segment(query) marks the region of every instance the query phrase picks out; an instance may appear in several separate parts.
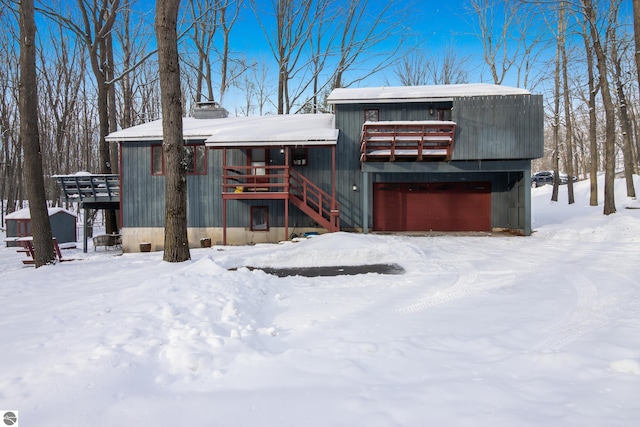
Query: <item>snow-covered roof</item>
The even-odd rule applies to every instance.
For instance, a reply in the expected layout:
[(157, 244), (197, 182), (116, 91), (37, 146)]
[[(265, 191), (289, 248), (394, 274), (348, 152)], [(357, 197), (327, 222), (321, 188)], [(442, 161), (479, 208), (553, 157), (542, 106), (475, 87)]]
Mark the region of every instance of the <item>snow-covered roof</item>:
[[(9, 219), (10, 220), (30, 219), (30, 208), (24, 208), (9, 214), (5, 216), (5, 220)], [(48, 210), (48, 215), (51, 216), (61, 212), (71, 215), (75, 217), (78, 215), (65, 209), (58, 207), (49, 207)]]
[(210, 137), (205, 141), (208, 146), (221, 146), (262, 145), (266, 146), (273, 145), (336, 145), (339, 131), (335, 127), (335, 116), (331, 114), (297, 114), (295, 115), (274, 115), (245, 118), (251, 120), (235, 120), (223, 119), (220, 125), (213, 129)]
[(359, 88), (335, 88), (326, 100), (332, 104), (359, 103), (366, 103), (417, 102), (449, 100), (458, 97), (514, 95), (531, 95), (529, 91), (524, 89), (498, 85), (478, 83), (474, 84), (437, 85), (415, 86), (383, 87)]
[[(183, 119), (183, 132), (185, 140), (205, 140), (208, 146), (271, 145), (331, 145), (336, 143), (338, 134), (334, 124), (334, 114), (298, 114), (296, 115), (280, 115), (233, 117), (213, 119), (199, 119), (188, 117)], [(112, 133), (106, 137), (108, 141), (157, 141), (162, 139), (162, 120), (157, 120)]]

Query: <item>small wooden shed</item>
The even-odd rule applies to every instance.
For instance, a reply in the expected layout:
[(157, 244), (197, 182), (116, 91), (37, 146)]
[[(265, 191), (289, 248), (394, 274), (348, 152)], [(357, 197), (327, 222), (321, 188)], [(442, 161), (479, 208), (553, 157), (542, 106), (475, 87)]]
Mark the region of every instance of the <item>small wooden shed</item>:
[[(60, 243), (77, 242), (77, 231), (76, 224), (77, 216), (73, 213), (62, 208), (49, 208), (48, 211), (53, 237)], [(31, 236), (30, 212), (28, 207), (9, 214), (5, 217), (6, 225), (6, 243), (7, 247), (12, 247), (19, 246), (18, 238), (23, 237)]]

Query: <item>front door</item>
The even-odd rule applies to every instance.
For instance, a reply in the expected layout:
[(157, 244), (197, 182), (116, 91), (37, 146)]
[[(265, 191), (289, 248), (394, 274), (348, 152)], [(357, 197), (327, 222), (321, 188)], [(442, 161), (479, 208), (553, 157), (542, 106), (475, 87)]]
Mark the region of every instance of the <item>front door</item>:
[[(250, 174), (255, 176), (251, 181), (254, 184), (264, 184), (269, 182), (267, 166), (269, 162), (269, 151), (266, 149), (250, 149), (248, 154), (248, 165), (251, 166)], [(266, 187), (262, 188), (256, 186), (255, 190), (263, 190), (267, 189)]]

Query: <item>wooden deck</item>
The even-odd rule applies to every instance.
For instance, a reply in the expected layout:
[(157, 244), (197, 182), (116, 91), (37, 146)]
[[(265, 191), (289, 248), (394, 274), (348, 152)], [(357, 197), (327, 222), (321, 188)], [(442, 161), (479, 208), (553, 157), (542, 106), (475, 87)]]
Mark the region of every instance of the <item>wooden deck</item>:
[(422, 121), (418, 122), (396, 121), (387, 122), (368, 122), (363, 125), (361, 136), (361, 162), (374, 161), (392, 162), (400, 160), (405, 161), (450, 161), (453, 150), (456, 123), (449, 121)]
[(86, 175), (59, 175), (55, 177), (58, 181), (67, 202), (96, 203), (112, 203), (119, 202), (120, 198), (120, 183), (118, 174), (88, 174)]
[(328, 231), (339, 231), (339, 214), (340, 210), (338, 202), (331, 196), (294, 169), (288, 166), (223, 166), (223, 187), (222, 196), (223, 200), (286, 200), (290, 202), (312, 218)]

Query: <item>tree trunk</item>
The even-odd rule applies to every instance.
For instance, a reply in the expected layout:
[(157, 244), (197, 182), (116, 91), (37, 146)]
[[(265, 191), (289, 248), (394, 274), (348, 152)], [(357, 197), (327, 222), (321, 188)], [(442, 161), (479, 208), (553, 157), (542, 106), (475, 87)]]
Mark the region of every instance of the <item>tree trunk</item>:
[(163, 136), (163, 149), (165, 157), (165, 225), (164, 260), (170, 262), (182, 262), (190, 259), (190, 255), (187, 234), (187, 191), (186, 170), (183, 163), (184, 155), (180, 71), (177, 44), (177, 22), (180, 0), (166, 0), (156, 2), (155, 26), (158, 49), (159, 72), (161, 93)]
[(558, 28), (554, 78), (554, 110), (553, 137), (554, 143), (553, 166), (554, 176), (551, 200), (556, 202), (558, 201), (559, 181), (559, 153), (560, 149), (559, 136), (559, 128), (560, 124), (559, 119), (560, 103), (560, 99), (561, 49), (561, 35), (563, 31), (563, 14), (560, 12), (558, 23)]
[[(566, 8), (565, 2), (561, 2), (561, 20), (562, 32), (558, 35), (561, 37), (560, 42), (562, 65), (563, 92), (564, 100), (565, 122), (566, 163), (566, 172), (568, 175), (567, 189), (568, 195), (568, 204), (573, 204), (575, 201), (573, 183), (574, 168), (572, 132), (571, 107), (571, 103), (569, 93), (569, 87), (567, 67), (566, 42), (565, 7)], [(558, 175), (557, 180), (560, 180)]]
[(615, 35), (615, 26), (612, 30), (612, 39), (610, 51), (611, 60), (614, 70), (613, 77), (615, 81), (620, 121), (622, 131), (624, 171), (628, 197), (635, 198), (636, 196), (633, 179), (634, 167), (634, 160), (632, 142), (633, 130), (628, 111), (628, 100), (624, 88), (623, 74), (624, 72), (622, 68), (621, 59), (618, 53), (618, 45), (619, 41)]
[(605, 174), (604, 205), (603, 214), (608, 215), (616, 212), (614, 189), (615, 179), (615, 134), (616, 130), (615, 125), (615, 109), (611, 94), (608, 76), (608, 70), (607, 59), (602, 44), (596, 23), (597, 19), (596, 12), (593, 7), (592, 0), (581, 0), (583, 5), (585, 17), (589, 26), (594, 51), (597, 59), (596, 63), (598, 68), (601, 93), (605, 114)]
[(594, 60), (593, 49), (589, 42), (587, 25), (585, 23), (582, 36), (584, 41), (587, 62), (588, 84), (589, 93), (588, 98), (589, 121), (590, 163), (589, 169), (590, 177), (590, 206), (598, 206), (598, 170), (599, 158), (598, 153), (597, 130), (596, 99), (599, 85), (596, 88), (594, 73)]
[(38, 126), (36, 58), (34, 4), (34, 0), (21, 0), (20, 5), (20, 73), (19, 89), (20, 130), (20, 138), (23, 145), (25, 164), (25, 176), (26, 180), (34, 248), (34, 259), (36, 268), (54, 262), (54, 251), (51, 229), (47, 207), (41, 157)]
[[(637, 75), (639, 87), (640, 89), (640, 0), (632, 0), (633, 7), (634, 29), (635, 51), (635, 58), (637, 70)], [(639, 155), (640, 158), (640, 152)]]

